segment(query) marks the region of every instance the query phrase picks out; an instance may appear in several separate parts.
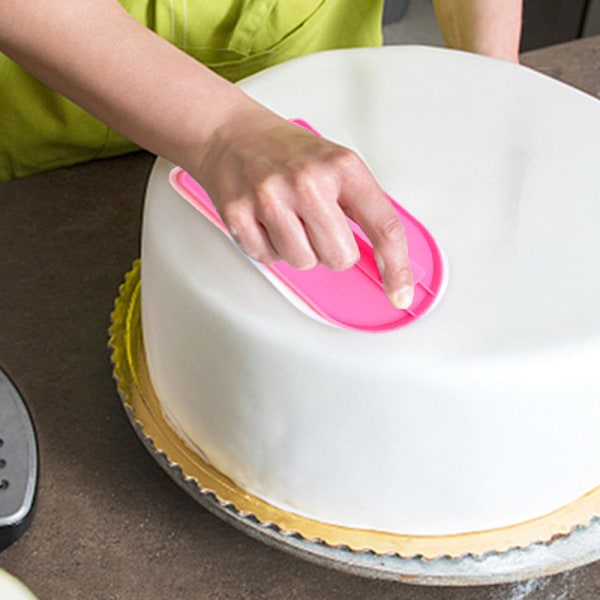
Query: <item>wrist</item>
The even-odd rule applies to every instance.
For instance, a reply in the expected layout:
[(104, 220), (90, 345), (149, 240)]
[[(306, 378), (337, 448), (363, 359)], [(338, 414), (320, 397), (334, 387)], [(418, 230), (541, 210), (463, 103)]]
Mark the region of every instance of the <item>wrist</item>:
[[(234, 85), (237, 93), (233, 93), (226, 104), (220, 103), (219, 110), (211, 116), (209, 123), (203, 123), (203, 133), (190, 141), (190, 150), (187, 157), (190, 163), (188, 168), (182, 163), (197, 180), (202, 181), (210, 180), (218, 169), (219, 162), (226, 159), (226, 155), (240, 146), (249, 147), (246, 138), (250, 137), (250, 146), (253, 146), (253, 138), (258, 135), (256, 132), (264, 131), (281, 124), (282, 119), (274, 113), (248, 96)], [(256, 145), (260, 142), (256, 139)]]

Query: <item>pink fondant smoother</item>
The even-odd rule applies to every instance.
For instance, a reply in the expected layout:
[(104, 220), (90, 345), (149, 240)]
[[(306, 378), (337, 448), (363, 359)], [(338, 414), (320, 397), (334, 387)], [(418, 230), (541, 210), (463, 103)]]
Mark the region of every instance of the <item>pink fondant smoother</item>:
[[(407, 325), (429, 311), (444, 286), (444, 263), (439, 247), (427, 229), (407, 211), (388, 196), (403, 224), (407, 240), (415, 288), (414, 301), (408, 310), (395, 309), (390, 303), (385, 294), (370, 242), (357, 224), (349, 220), (361, 253), (359, 261), (352, 267), (343, 271), (332, 271), (321, 264), (309, 270), (297, 270), (284, 261), (264, 266), (321, 317), (335, 325), (350, 329), (364, 331), (387, 331)], [(176, 167), (171, 171), (170, 180), (175, 190), (231, 239), (230, 234), (207, 193), (198, 182), (182, 169)], [(293, 122), (319, 135), (309, 124), (300, 119)]]

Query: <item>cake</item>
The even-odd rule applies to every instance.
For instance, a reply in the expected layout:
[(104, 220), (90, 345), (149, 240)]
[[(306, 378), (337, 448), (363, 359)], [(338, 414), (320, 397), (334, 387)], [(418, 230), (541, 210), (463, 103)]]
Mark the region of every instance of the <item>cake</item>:
[[(147, 190), (142, 237), (141, 297), (143, 337), (150, 379), (166, 419), (197, 454), (244, 490), (287, 512), (346, 527), (427, 536), (492, 530), (535, 519), (570, 504), (600, 486), (600, 368), (600, 235), (600, 169), (600, 102), (523, 67), (454, 51), (413, 47), (379, 49), (335, 51), (298, 59), (255, 76), (240, 84), (250, 94), (287, 118), (303, 117), (326, 136), (359, 151), (385, 189), (428, 227), (445, 252), (449, 270), (446, 294), (429, 313), (405, 327), (382, 333), (353, 331), (323, 323), (277, 290), (221, 233), (171, 187), (168, 177), (173, 165), (158, 159)], [(315, 92), (308, 97), (303, 93), (308, 84)]]

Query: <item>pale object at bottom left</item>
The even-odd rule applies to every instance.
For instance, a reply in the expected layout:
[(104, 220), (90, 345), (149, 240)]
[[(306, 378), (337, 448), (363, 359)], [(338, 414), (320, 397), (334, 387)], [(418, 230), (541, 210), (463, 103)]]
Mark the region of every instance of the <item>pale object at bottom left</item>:
[(30, 590), (16, 578), (0, 568), (0, 597), (4, 600), (37, 600)]

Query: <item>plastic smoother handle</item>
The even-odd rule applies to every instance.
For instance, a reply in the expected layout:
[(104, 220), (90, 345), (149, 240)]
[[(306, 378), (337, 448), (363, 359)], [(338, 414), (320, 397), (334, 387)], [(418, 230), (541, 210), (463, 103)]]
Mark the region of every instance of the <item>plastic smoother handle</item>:
[[(443, 286), (443, 260), (439, 248), (431, 235), (420, 222), (388, 196), (403, 224), (408, 244), (415, 288), (414, 300), (410, 308), (405, 310), (396, 309), (391, 305), (384, 292), (381, 277), (374, 258), (372, 246), (358, 225), (349, 219), (360, 253), (360, 259), (354, 266), (344, 271), (332, 271), (321, 264), (309, 270), (297, 270), (284, 261), (262, 266), (278, 279), (320, 316), (335, 325), (350, 329), (365, 331), (385, 331), (401, 327), (412, 322), (431, 308)], [(208, 195), (198, 182), (179, 167), (171, 171), (170, 180), (174, 189), (231, 239), (230, 235)], [(291, 121), (319, 135), (310, 125), (300, 120)]]

